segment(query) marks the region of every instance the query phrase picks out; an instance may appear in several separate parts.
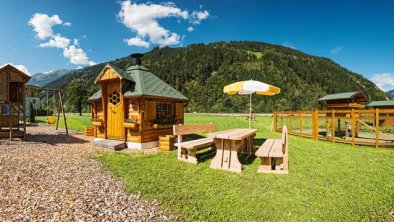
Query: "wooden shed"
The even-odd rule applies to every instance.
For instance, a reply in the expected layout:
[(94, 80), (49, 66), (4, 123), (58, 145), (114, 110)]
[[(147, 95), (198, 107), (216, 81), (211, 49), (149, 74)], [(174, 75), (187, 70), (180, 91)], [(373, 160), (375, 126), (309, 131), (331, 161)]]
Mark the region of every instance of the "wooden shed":
[(0, 138), (10, 138), (10, 140), (14, 137), (24, 137), (26, 133), (26, 125), (25, 108), (24, 104), (25, 100), (25, 92), (24, 88), (27, 81), (30, 80), (30, 76), (21, 71), (13, 66), (9, 64), (0, 68), (0, 134)]
[(110, 64), (106, 65), (95, 80), (95, 84), (99, 84), (101, 89), (89, 98), (92, 108), (92, 118), (95, 129), (94, 133), (95, 141), (104, 139), (124, 141), (128, 148), (134, 148), (141, 149), (154, 147), (158, 145), (158, 140), (159, 136), (168, 135), (172, 135), (172, 124), (183, 124), (184, 120), (184, 106), (188, 99), (178, 91), (153, 74), (145, 67), (141, 65), (141, 54), (133, 54), (133, 65), (124, 70)]
[(388, 101), (374, 101), (370, 102), (367, 106), (368, 108), (372, 108), (377, 109), (375, 108), (384, 109), (394, 109), (394, 101), (392, 100)]
[(394, 113), (385, 113), (385, 109), (386, 111), (390, 110), (390, 111), (394, 110), (394, 101), (390, 100), (391, 101), (374, 101), (370, 102), (367, 106), (369, 108), (379, 109), (381, 114), (379, 116), (379, 126), (386, 127), (393, 127), (394, 125)]
[(357, 91), (353, 92), (349, 92), (333, 94), (329, 94), (317, 100), (320, 102), (322, 102), (325, 109), (337, 109), (341, 110), (356, 109), (360, 109), (365, 108), (365, 105), (368, 101), (367, 97), (360, 91)]

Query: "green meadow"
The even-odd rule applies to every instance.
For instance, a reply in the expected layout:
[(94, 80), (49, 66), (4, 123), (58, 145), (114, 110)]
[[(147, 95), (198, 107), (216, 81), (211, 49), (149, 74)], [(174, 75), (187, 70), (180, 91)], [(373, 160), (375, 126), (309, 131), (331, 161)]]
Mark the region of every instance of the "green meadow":
[[(244, 166), (243, 172), (239, 174), (218, 170), (209, 169), (212, 158), (204, 158), (202, 162), (197, 165), (185, 163), (177, 160), (175, 151), (166, 153), (150, 154), (115, 152), (97, 152), (94, 157), (102, 163), (104, 169), (124, 180), (127, 191), (131, 193), (139, 192), (146, 198), (158, 200), (164, 208), (186, 219), (200, 221), (358, 221), (392, 221), (394, 217), (394, 150), (386, 149), (379, 149), (319, 141), (313, 141), (311, 139), (289, 136), (289, 175), (258, 174), (257, 169), (260, 161), (253, 156), (239, 156)], [(205, 115), (188, 114), (185, 118), (186, 124), (209, 123), (215, 123), (218, 131), (233, 128), (247, 128), (248, 124), (244, 117), (204, 116)], [(257, 121), (251, 125), (258, 130), (254, 146), (259, 146), (267, 138), (280, 138), (280, 133), (272, 132), (272, 117), (257, 117)]]

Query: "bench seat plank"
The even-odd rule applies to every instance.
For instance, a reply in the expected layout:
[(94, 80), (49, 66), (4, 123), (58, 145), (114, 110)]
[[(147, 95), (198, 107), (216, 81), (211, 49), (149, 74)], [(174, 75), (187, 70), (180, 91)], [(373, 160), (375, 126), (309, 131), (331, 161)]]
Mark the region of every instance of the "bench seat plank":
[(271, 149), (273, 144), (275, 141), (275, 139), (267, 139), (260, 147), (256, 152), (255, 155), (261, 157), (268, 157), (268, 155)]
[(269, 157), (283, 157), (283, 145), (281, 139), (278, 139), (274, 141), (274, 144), (273, 144), (269, 154)]
[(202, 147), (206, 147), (214, 144), (214, 142), (213, 138), (201, 138), (203, 139), (199, 139), (185, 142), (180, 143), (181, 147), (188, 149), (198, 148)]

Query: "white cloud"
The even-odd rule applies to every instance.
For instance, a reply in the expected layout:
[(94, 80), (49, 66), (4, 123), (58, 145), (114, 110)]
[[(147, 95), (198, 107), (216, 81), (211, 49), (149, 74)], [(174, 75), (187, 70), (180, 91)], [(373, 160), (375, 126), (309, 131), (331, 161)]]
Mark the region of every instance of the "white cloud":
[(208, 18), (209, 14), (210, 13), (206, 10), (204, 11), (193, 11), (192, 15), (191, 16), (192, 22), (196, 24), (200, 24), (201, 21)]
[[(86, 53), (83, 49), (79, 47), (79, 39), (73, 39), (72, 44), (69, 38), (65, 37), (58, 33), (54, 34), (52, 28), (54, 25), (58, 25), (71, 26), (70, 22), (63, 23), (58, 15), (48, 16), (47, 14), (37, 13), (32, 16), (33, 17), (29, 20), (28, 24), (32, 26), (38, 38), (44, 40), (49, 38), (49, 41), (44, 43), (39, 44), (40, 47), (51, 47), (63, 49), (63, 55), (68, 59), (70, 63), (77, 65), (92, 65), (97, 64), (90, 60)], [(86, 38), (86, 36), (83, 37)]]
[(297, 49), (293, 44), (287, 41), (282, 44), (282, 45), (289, 48), (293, 49)]
[(158, 20), (172, 17), (180, 19), (189, 20), (196, 24), (210, 15), (207, 11), (202, 11), (200, 12), (194, 11), (191, 16), (187, 10), (183, 10), (179, 8), (173, 3), (154, 4), (152, 3), (142, 3), (138, 4), (129, 0), (121, 2), (121, 9), (118, 15), (118, 19), (128, 28), (137, 33), (137, 37), (126, 39), (125, 42), (129, 45), (136, 45), (142, 47), (149, 47), (148, 44), (154, 44), (162, 46), (180, 44), (180, 35), (165, 28), (158, 23)]
[(40, 39), (45, 39), (53, 36), (53, 33), (52, 26), (59, 25), (63, 23), (61, 19), (60, 19), (58, 15), (54, 15), (50, 17), (47, 14), (37, 13), (32, 16), (33, 17), (29, 20), (28, 24), (31, 25), (36, 33), (36, 36)]
[(344, 49), (340, 46), (338, 46), (336, 47), (331, 50), (330, 49), (330, 54), (336, 54), (342, 51)]
[(187, 31), (191, 32), (195, 29), (193, 27), (189, 26), (187, 29)]
[(50, 42), (42, 43), (38, 46), (43, 47), (52, 47), (64, 49), (65, 48), (70, 44), (70, 40), (67, 38), (63, 37), (58, 34), (53, 38), (48, 41)]
[(145, 41), (142, 39), (138, 37), (136, 37), (134, 38), (124, 39), (125, 42), (130, 46), (135, 46), (148, 48), (150, 45), (150, 43)]
[(30, 76), (31, 74), (28, 70), (24, 65), (10, 63), (6, 63), (1, 66), (0, 67), (1, 68), (9, 64), (10, 65), (14, 66), (16, 68), (21, 71)]
[(79, 46), (79, 40), (78, 39), (74, 39), (73, 41), (73, 45), (78, 46)]
[(394, 73), (383, 73), (381, 74), (374, 74), (371, 79), (381, 90), (386, 91), (394, 89)]
[(96, 63), (92, 61), (90, 61), (87, 55), (82, 49), (75, 46), (76, 45), (72, 45), (64, 49), (63, 54), (65, 57), (69, 59), (72, 64), (79, 65), (87, 65), (92, 66), (90, 65), (95, 65)]

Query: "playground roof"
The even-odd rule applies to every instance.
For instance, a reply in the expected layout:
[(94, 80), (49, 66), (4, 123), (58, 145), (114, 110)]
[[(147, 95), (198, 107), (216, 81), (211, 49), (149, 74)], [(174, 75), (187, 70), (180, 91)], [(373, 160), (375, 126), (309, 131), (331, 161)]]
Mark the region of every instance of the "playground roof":
[(336, 100), (345, 99), (350, 99), (358, 95), (358, 94), (362, 94), (365, 95), (361, 92), (359, 91), (356, 91), (352, 92), (347, 92), (343, 93), (329, 94), (317, 100), (320, 101)]
[(394, 101), (373, 101), (366, 106), (368, 107), (377, 107), (390, 106), (394, 106)]

